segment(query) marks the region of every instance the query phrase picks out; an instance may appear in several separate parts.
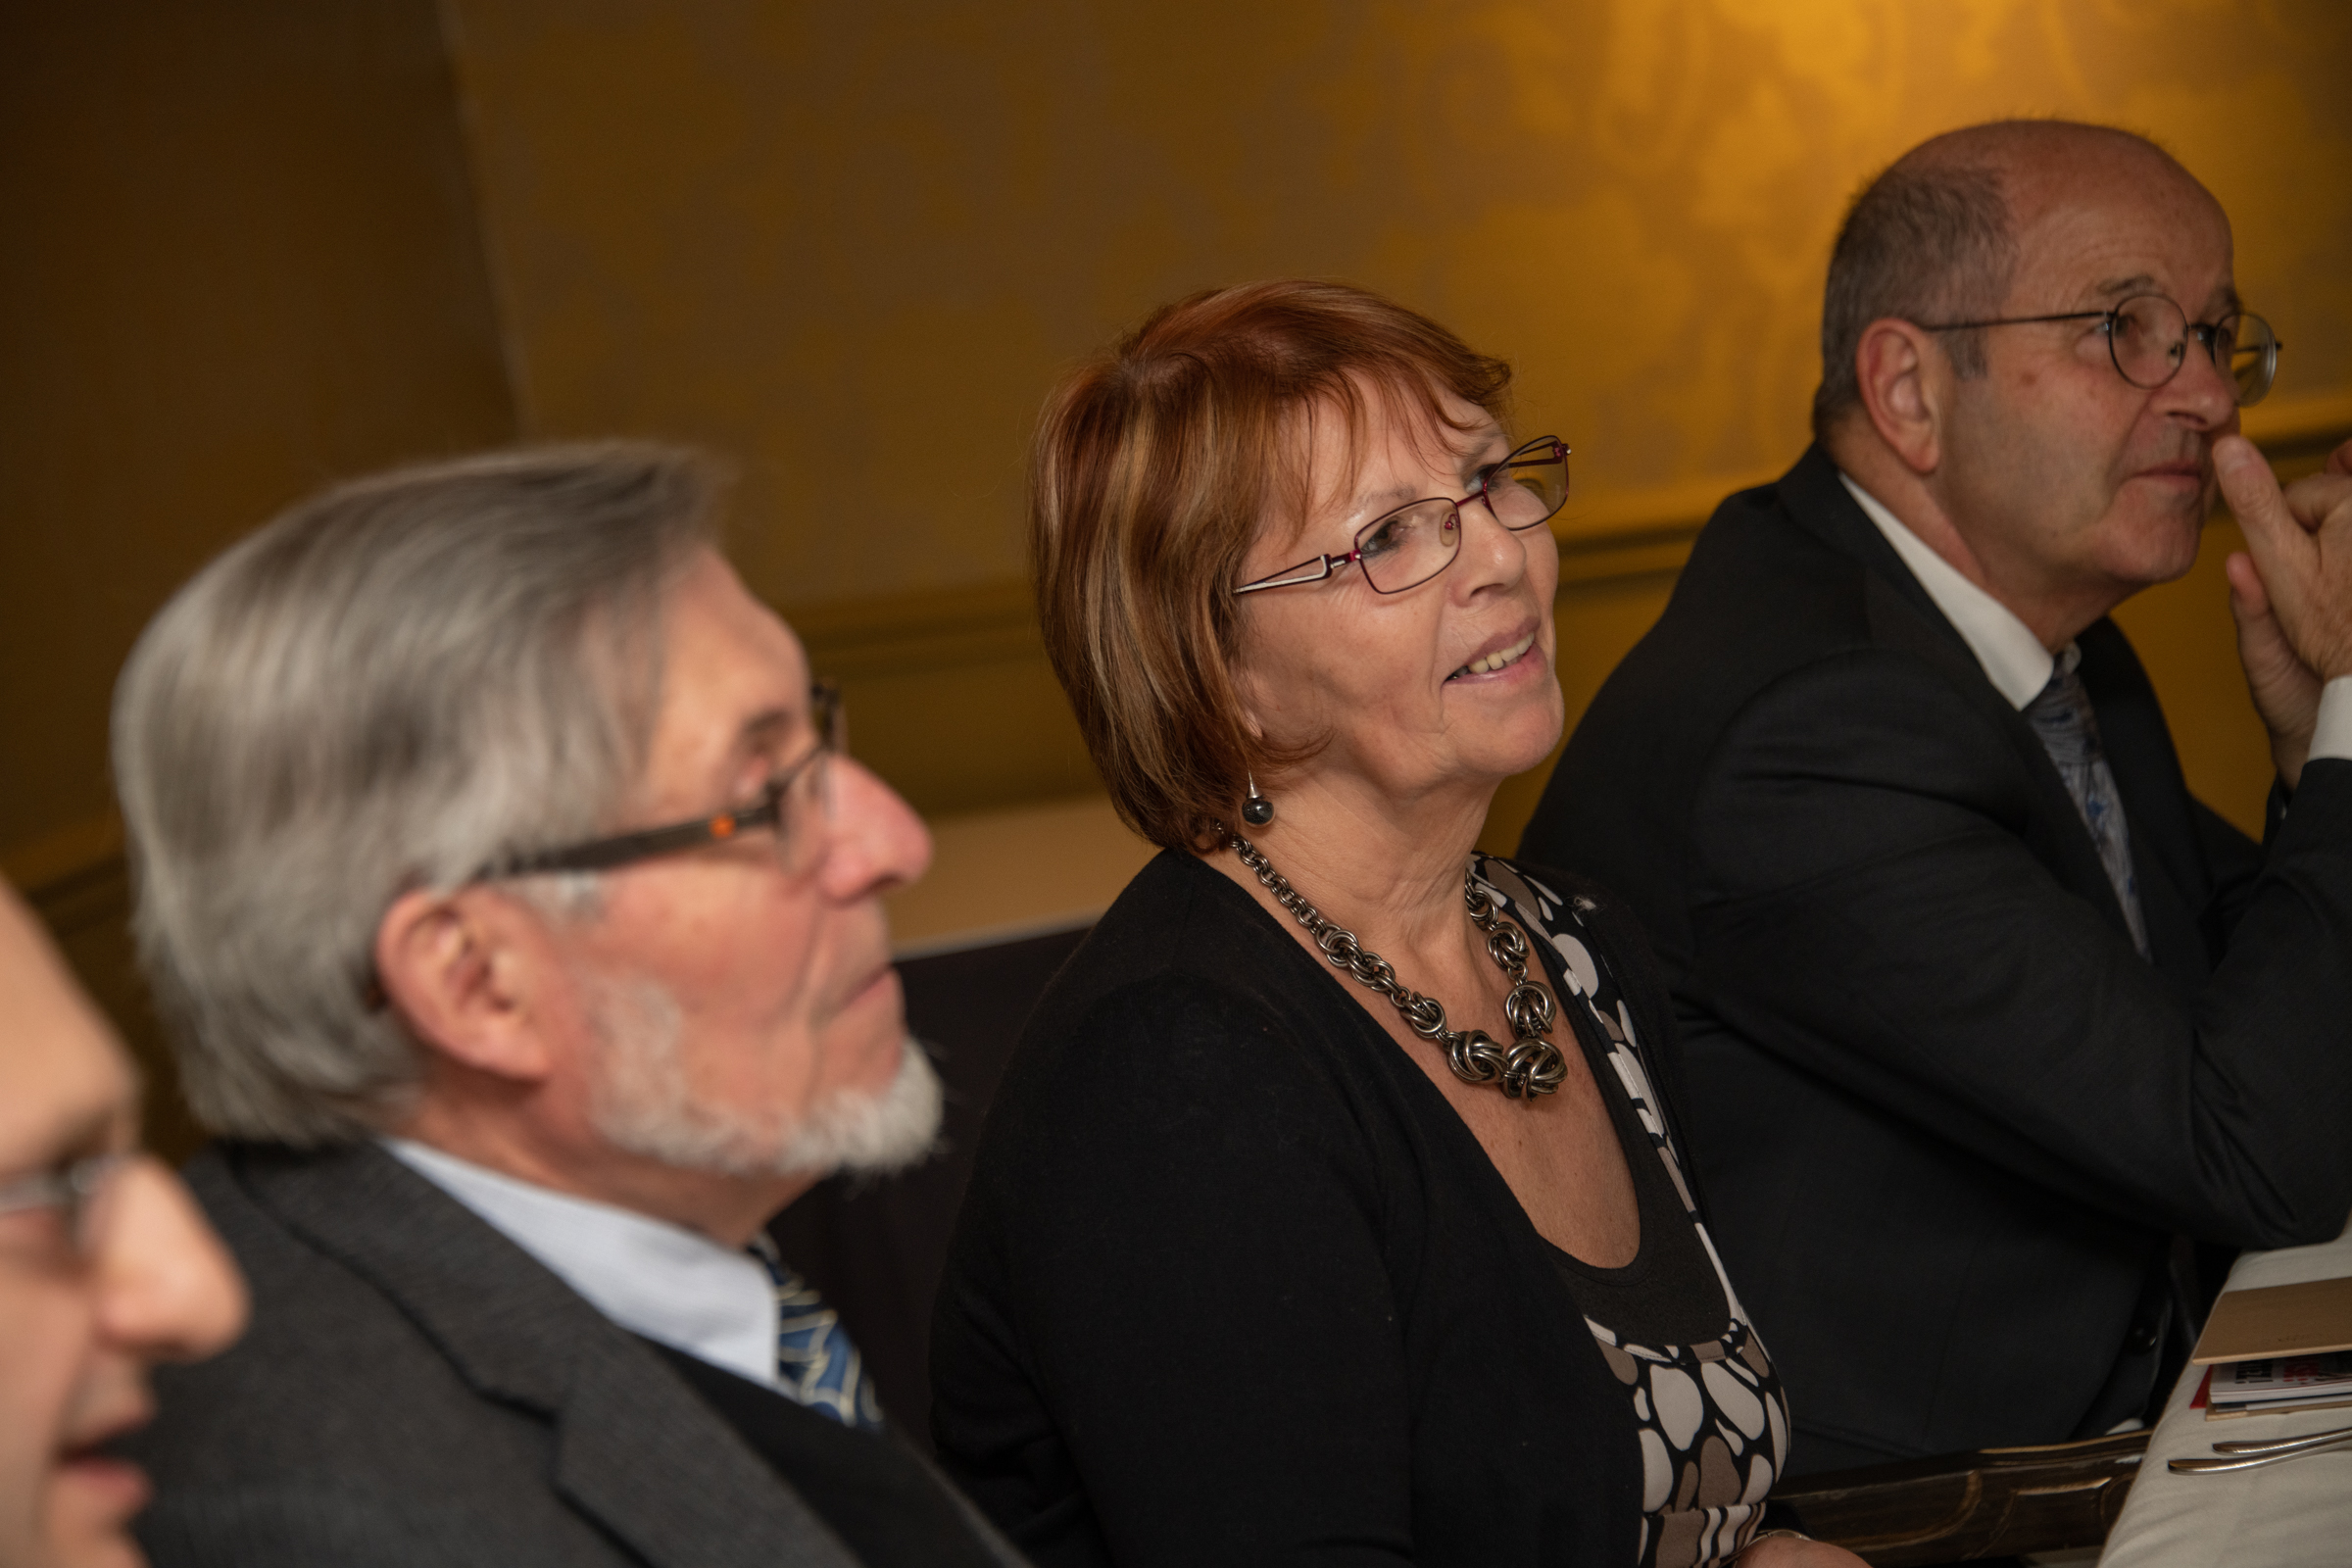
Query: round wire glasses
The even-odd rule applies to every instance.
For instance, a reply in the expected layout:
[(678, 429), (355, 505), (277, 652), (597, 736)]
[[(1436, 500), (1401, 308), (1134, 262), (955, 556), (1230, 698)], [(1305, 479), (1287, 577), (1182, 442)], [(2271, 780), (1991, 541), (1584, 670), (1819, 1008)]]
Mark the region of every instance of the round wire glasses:
[(2263, 317), (2233, 310), (2212, 323), (2190, 322), (2181, 307), (2165, 295), (2144, 294), (2129, 297), (2111, 309), (1936, 324), (1920, 323), (1926, 330), (1942, 332), (1996, 326), (2085, 319), (2101, 319), (2114, 367), (2131, 385), (2150, 390), (2166, 385), (2185, 362), (2188, 342), (2193, 337), (2214, 366), (2231, 378), (2238, 407), (2256, 405), (2274, 384), (2280, 343)]
[(1461, 506), (1480, 501), (1505, 529), (1522, 531), (1543, 525), (1564, 506), (1569, 482), (1567, 462), (1572, 450), (1554, 436), (1543, 436), (1527, 442), (1486, 470), (1477, 489), (1459, 498), (1423, 498), (1377, 517), (1357, 531), (1348, 554), (1318, 556), (1231, 590), (1238, 596), (1279, 587), (1324, 580), (1348, 564), (1358, 564), (1375, 592), (1392, 595), (1416, 587), (1446, 570), (1459, 552)]

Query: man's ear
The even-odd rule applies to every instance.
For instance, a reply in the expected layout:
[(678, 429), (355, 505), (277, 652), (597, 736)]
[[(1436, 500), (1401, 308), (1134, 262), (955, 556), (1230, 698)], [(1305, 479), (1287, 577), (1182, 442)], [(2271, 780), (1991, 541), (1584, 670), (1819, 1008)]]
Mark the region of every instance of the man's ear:
[(1947, 362), (1934, 335), (1908, 320), (1886, 317), (1867, 325), (1856, 351), (1857, 389), (1864, 410), (1880, 440), (1922, 479), (1934, 472), (1940, 464), (1940, 425)]
[(474, 885), (449, 894), (415, 889), (396, 900), (380, 920), (373, 952), (377, 978), (385, 997), (422, 1046), (466, 1067), (501, 1078), (531, 1082), (548, 1076), (554, 1062), (541, 1027), (550, 983), (560, 970), (543, 924), (508, 897)]

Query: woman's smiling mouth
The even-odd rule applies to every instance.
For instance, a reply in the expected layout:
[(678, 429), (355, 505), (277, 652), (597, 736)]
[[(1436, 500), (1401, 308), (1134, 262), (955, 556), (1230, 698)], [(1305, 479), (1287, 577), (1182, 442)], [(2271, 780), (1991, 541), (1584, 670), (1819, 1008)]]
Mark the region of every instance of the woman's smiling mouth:
[(1526, 654), (1536, 641), (1537, 631), (1533, 629), (1515, 643), (1474, 660), (1456, 669), (1446, 678), (1450, 681), (1472, 675), (1492, 673), (1509, 665)]

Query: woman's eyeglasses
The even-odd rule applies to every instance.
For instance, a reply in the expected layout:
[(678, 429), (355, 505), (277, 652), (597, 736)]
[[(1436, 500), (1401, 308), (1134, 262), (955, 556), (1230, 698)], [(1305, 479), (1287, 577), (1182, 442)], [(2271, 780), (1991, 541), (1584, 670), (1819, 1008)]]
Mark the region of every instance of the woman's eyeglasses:
[(1355, 534), (1351, 551), (1339, 555), (1322, 555), (1233, 589), (1237, 596), (1279, 587), (1324, 580), (1348, 564), (1358, 564), (1374, 591), (1392, 595), (1416, 587), (1443, 572), (1459, 553), (1461, 506), (1480, 501), (1505, 529), (1521, 532), (1544, 524), (1561, 509), (1567, 496), (1569, 448), (1555, 437), (1545, 436), (1527, 442), (1486, 471), (1475, 491), (1456, 499), (1428, 498), (1411, 502), (1371, 521)]

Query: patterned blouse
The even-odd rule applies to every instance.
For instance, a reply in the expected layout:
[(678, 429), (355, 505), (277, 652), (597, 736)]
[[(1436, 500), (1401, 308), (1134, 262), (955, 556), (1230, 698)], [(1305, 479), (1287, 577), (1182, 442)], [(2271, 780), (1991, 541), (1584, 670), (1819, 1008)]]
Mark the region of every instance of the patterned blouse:
[(1477, 857), (1472, 873), (1535, 940), (1550, 944), (1569, 996), (1560, 998), (1563, 1012), (1581, 1003), (1594, 1031), (1575, 1030), (1624, 1147), (1642, 1208), (1642, 1241), (1636, 1259), (1619, 1269), (1598, 1268), (1559, 1251), (1554, 1259), (1601, 1350), (1632, 1401), (1643, 1460), (1641, 1568), (1691, 1568), (1726, 1563), (1753, 1537), (1789, 1447), (1787, 1400), (1762, 1343), (1745, 1317), (1701, 1221), (1653, 1089), (1628, 1005), (1586, 933), (1583, 899), (1569, 900), (1498, 858)]

